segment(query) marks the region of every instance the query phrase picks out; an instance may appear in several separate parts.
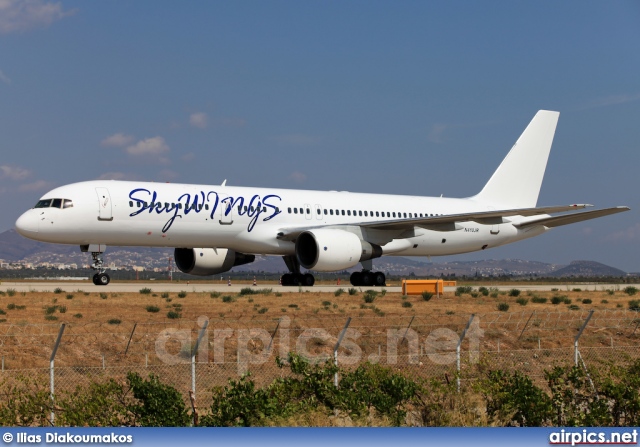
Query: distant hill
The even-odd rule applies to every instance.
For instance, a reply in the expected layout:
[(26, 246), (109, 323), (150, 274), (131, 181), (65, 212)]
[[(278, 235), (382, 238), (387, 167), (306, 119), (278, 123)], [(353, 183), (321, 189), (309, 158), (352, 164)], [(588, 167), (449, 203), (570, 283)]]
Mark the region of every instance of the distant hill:
[[(626, 276), (625, 272), (594, 261), (574, 261), (569, 266), (565, 266), (548, 263), (515, 259), (443, 262), (439, 263), (399, 257), (388, 256), (374, 260), (374, 269), (396, 275), (426, 277), (453, 276), (459, 277), (464, 276), (547, 276), (560, 277), (583, 276)], [(52, 264), (66, 264), (89, 265), (91, 258), (89, 254), (81, 253), (78, 246), (51, 244), (33, 241), (23, 237), (14, 230), (9, 230), (0, 234), (0, 259), (9, 262), (22, 262), (37, 265), (44, 262)], [(105, 254), (105, 263), (110, 266), (141, 266), (149, 270), (156, 268), (166, 269), (173, 254), (172, 248), (122, 247), (109, 246)], [(287, 271), (281, 256), (257, 256), (254, 263), (236, 267), (233, 271), (244, 271), (277, 273)], [(352, 271), (359, 270), (359, 266), (348, 270)]]
[(626, 276), (627, 273), (619, 269), (612, 267), (593, 261), (578, 260), (570, 262), (570, 265), (563, 267), (550, 274), (549, 276), (560, 277), (596, 277), (600, 276), (615, 277)]

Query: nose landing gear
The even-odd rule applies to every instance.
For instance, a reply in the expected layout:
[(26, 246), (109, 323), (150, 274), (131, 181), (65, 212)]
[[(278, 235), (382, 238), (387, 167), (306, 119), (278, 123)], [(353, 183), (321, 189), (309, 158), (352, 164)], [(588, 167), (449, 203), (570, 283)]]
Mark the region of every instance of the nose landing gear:
[(110, 283), (110, 278), (106, 271), (104, 267), (104, 261), (102, 257), (102, 252), (91, 252), (92, 257), (93, 261), (91, 268), (97, 271), (93, 276), (93, 282), (95, 285), (104, 286)]

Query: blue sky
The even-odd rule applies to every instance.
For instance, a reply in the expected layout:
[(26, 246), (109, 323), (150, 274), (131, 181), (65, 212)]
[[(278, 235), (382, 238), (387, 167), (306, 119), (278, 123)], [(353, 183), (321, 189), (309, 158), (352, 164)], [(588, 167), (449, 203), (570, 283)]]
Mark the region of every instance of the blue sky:
[(27, 0), (0, 0), (0, 205), (0, 232), (11, 228), (19, 215), (49, 189), (66, 183), (99, 178), (147, 180), (238, 185), (464, 197), (478, 192), (539, 108), (562, 112), (538, 205), (591, 203), (599, 207), (628, 205), (633, 211), (561, 228), (535, 239), (486, 252), (454, 257), (459, 260), (513, 258), (563, 263), (578, 259), (597, 260), (627, 271), (640, 271), (640, 224), (637, 174), (640, 160), (640, 4), (636, 1), (470, 1), (396, 2), (368, 1), (102, 2)]

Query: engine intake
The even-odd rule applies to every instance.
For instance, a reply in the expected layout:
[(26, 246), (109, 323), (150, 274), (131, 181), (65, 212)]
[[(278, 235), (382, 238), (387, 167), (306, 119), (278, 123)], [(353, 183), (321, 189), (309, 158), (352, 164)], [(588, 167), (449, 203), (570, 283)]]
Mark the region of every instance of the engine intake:
[(382, 253), (382, 247), (362, 240), (355, 234), (339, 229), (320, 229), (302, 232), (298, 237), (295, 246), (295, 253), (300, 264), (303, 268), (329, 272), (341, 270), (355, 266), (358, 262), (380, 257)]
[(175, 263), (179, 270), (185, 273), (198, 276), (210, 276), (228, 271), (233, 267), (250, 263), (255, 260), (255, 256), (235, 252), (234, 250), (226, 249), (200, 248), (176, 248), (174, 252)]

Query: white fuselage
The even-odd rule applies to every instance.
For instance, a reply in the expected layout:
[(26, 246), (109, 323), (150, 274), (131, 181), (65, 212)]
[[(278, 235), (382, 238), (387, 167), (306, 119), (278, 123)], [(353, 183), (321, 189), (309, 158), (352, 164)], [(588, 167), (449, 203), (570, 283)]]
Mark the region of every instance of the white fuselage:
[(63, 199), (53, 205), (33, 208), (24, 213), (16, 223), (20, 233), (30, 238), (45, 242), (80, 245), (95, 244), (125, 246), (228, 248), (244, 254), (294, 255), (295, 242), (277, 238), (282, 229), (339, 226), (368, 240), (379, 241), (384, 255), (415, 256), (436, 256), (457, 254), (491, 248), (535, 236), (547, 231), (543, 225), (518, 229), (512, 225), (523, 219), (514, 215), (507, 224), (485, 225), (474, 222), (461, 222), (456, 231), (437, 231), (416, 227), (411, 234), (401, 231), (362, 229), (358, 223), (400, 220), (411, 218), (495, 210), (495, 204), (481, 203), (475, 198), (462, 199), (337, 192), (139, 182), (115, 181), (88, 181), (56, 188), (43, 196), (41, 200)]

